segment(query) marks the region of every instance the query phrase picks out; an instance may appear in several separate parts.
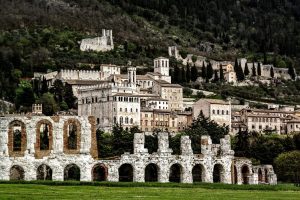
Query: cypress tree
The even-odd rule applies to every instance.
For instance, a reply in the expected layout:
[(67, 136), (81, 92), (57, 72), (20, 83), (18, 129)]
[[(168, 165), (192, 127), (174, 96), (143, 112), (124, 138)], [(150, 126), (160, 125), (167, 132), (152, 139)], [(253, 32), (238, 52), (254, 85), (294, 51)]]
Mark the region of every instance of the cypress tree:
[(256, 69), (254, 61), (253, 63), (252, 72), (252, 76), (256, 76)]
[(43, 77), (41, 90), (41, 94), (47, 93), (48, 92), (48, 88), (46, 79)]
[(178, 82), (176, 83), (182, 83), (183, 81), (182, 72), (182, 68), (179, 68), (178, 81), (177, 79)]
[(238, 66), (238, 62), (236, 57), (234, 66), (234, 70), (237, 74)]
[(245, 66), (244, 71), (244, 75), (247, 76), (248, 76), (250, 72), (249, 73), (248, 63), (246, 63)]
[(217, 70), (214, 70), (214, 82), (218, 82), (219, 80), (219, 78)]
[(236, 74), (238, 81), (243, 81), (244, 79), (244, 74), (242, 69), (241, 64), (238, 64)]
[(222, 65), (220, 65), (220, 80), (221, 82), (225, 80), (224, 75), (223, 68), (222, 70)]
[(274, 71), (272, 66), (270, 69), (270, 75), (273, 79), (274, 77)]
[(208, 79), (211, 79), (213, 76), (214, 72), (212, 66), (212, 65), (210, 62), (207, 67), (207, 74), (206, 74)]
[(191, 79), (193, 82), (197, 80), (198, 76), (198, 71), (195, 65), (195, 63), (191, 69)]
[(181, 69), (182, 77), (181, 75), (182, 79), (182, 83), (186, 83), (187, 82), (186, 77), (186, 72), (183, 66)]
[(260, 76), (261, 76), (261, 66), (260, 62), (258, 62), (257, 75)]
[(296, 75), (295, 72), (294, 68), (290, 65), (289, 64), (288, 71), (289, 75), (291, 76), (292, 80), (295, 80)]
[(203, 60), (202, 68), (201, 75), (203, 79), (206, 79), (207, 75), (207, 70), (204, 62)]
[(191, 72), (189, 64), (187, 64), (186, 76), (186, 80), (188, 84), (191, 80)]
[(177, 64), (176, 64), (174, 68), (173, 79), (174, 83), (178, 83), (179, 82), (179, 78), (180, 70)]

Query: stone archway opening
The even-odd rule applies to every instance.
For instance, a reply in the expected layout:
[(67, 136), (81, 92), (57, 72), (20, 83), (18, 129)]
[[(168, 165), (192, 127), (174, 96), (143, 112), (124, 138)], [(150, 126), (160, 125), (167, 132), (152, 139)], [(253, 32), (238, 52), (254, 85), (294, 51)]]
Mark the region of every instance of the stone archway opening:
[(131, 164), (125, 164), (121, 165), (118, 171), (119, 173), (119, 182), (133, 182), (133, 168)]
[(249, 167), (246, 165), (244, 165), (241, 170), (242, 176), (242, 180), (243, 184), (249, 184), (249, 180), (250, 172)]
[(11, 167), (10, 172), (10, 180), (24, 180), (25, 174), (24, 170), (21, 166), (17, 165), (15, 165)]
[(73, 164), (69, 164), (71, 165), (67, 165), (64, 170), (64, 180), (67, 181), (71, 180), (76, 181), (80, 181), (80, 169), (77, 165)]
[(205, 175), (205, 171), (203, 165), (199, 164), (197, 164), (193, 167), (192, 171), (193, 181), (194, 183), (199, 182), (203, 182), (204, 180)]
[(52, 169), (47, 165), (44, 164), (40, 165), (37, 169), (37, 180), (52, 180)]
[(263, 176), (262, 171), (259, 167), (258, 172), (258, 182), (261, 182), (259, 183), (263, 182)]
[(169, 182), (175, 182), (179, 183), (181, 182), (182, 172), (182, 168), (180, 164), (173, 164), (170, 169), (169, 180)]
[(216, 183), (220, 183), (224, 182), (224, 167), (220, 164), (216, 164), (214, 165), (213, 174), (213, 182)]
[(93, 181), (106, 181), (107, 179), (107, 171), (108, 171), (106, 167), (102, 164), (97, 164), (93, 167), (92, 171), (92, 175)]
[(237, 169), (235, 165), (234, 165), (233, 169), (234, 167), (233, 178), (233, 184), (237, 184), (238, 182), (238, 178)]
[(265, 171), (265, 183), (269, 183), (268, 176), (268, 170), (267, 169), (263, 170)]
[(152, 164), (148, 164), (145, 169), (145, 182), (157, 182), (158, 180), (158, 166), (156, 164), (150, 163)]

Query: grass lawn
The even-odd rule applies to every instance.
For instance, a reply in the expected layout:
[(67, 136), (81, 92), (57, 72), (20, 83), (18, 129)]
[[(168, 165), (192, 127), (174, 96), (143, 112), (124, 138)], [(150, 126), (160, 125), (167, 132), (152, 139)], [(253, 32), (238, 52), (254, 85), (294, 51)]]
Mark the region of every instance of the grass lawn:
[(53, 199), (181, 199), (185, 200), (194, 199), (205, 199), (209, 200), (222, 199), (222, 200), (229, 199), (240, 199), (259, 200), (263, 199), (272, 200), (278, 199), (295, 200), (300, 200), (300, 191), (284, 190), (273, 191), (269, 190), (221, 189), (212, 189), (204, 188), (200, 186), (191, 188), (187, 187), (147, 187), (129, 187), (130, 185), (123, 187), (116, 185), (112, 187), (108, 187), (103, 185), (97, 186), (79, 185), (81, 186), (71, 185), (68, 186), (58, 185), (20, 184), (10, 184), (2, 183), (0, 186), (0, 199), (46, 199), (44, 200)]

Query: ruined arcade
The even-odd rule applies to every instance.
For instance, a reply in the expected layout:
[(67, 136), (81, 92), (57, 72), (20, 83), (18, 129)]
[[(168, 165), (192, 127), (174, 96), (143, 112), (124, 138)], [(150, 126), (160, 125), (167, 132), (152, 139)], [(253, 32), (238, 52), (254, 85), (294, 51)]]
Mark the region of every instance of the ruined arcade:
[(0, 118), (0, 180), (51, 180), (60, 181), (69, 180), (92, 181), (110, 181), (115, 182), (119, 181), (150, 182), (180, 182), (184, 183), (203, 182), (220, 182), (230, 184), (258, 184), (262, 183), (277, 184), (277, 179), (272, 166), (268, 165), (253, 166), (250, 160), (245, 158), (236, 158), (230, 144), (230, 137), (228, 136), (220, 140), (220, 144), (213, 144), (209, 136), (201, 136), (201, 154), (194, 154), (191, 145), (191, 141), (188, 136), (181, 137), (181, 155), (173, 155), (169, 145), (169, 134), (165, 132), (158, 133), (158, 151), (150, 155), (145, 147), (145, 133), (135, 133), (134, 138), (134, 154), (125, 153), (119, 157), (112, 159), (103, 159), (98, 155), (95, 120), (93, 117), (63, 116), (48, 117), (44, 116), (9, 116)]

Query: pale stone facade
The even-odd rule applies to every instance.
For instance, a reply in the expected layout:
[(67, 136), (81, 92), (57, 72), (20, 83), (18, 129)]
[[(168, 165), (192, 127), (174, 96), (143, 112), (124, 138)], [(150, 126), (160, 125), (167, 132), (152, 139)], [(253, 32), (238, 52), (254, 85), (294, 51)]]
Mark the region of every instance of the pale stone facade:
[(224, 100), (210, 99), (201, 99), (195, 103), (193, 107), (193, 118), (196, 119), (199, 115), (202, 112), (204, 116), (217, 123), (221, 126), (225, 125), (229, 127), (229, 131), (231, 128), (231, 106), (230, 102), (222, 101)]
[(84, 39), (81, 41), (80, 48), (81, 51), (95, 51), (100, 52), (109, 51), (113, 49), (114, 49), (113, 39), (112, 34), (112, 30), (108, 30), (102, 29), (102, 36), (100, 37)]
[[(92, 181), (124, 181), (145, 182), (149, 181), (164, 182), (174, 182), (191, 183), (199, 181), (212, 183), (215, 182), (245, 184), (258, 184), (261, 176), (259, 170), (264, 170), (266, 179), (262, 181), (271, 184), (276, 184), (277, 182), (272, 166), (252, 166), (251, 161), (247, 159), (234, 158), (234, 152), (230, 146), (230, 137), (228, 136), (220, 140), (220, 144), (213, 144), (209, 136), (201, 136), (201, 154), (194, 154), (191, 145), (191, 141), (187, 135), (181, 138), (181, 155), (173, 155), (172, 151), (169, 147), (169, 135), (165, 132), (158, 133), (158, 149), (156, 153), (149, 154), (147, 149), (145, 149), (145, 135), (141, 133), (134, 134), (134, 150), (133, 154), (125, 153), (120, 157), (113, 160), (105, 160), (99, 159), (96, 140), (95, 125), (94, 118), (68, 116), (41, 117), (35, 116), (16, 116), (12, 117), (1, 117), (0, 138), (0, 180), (53, 180), (58, 181), (69, 180)], [(47, 150), (41, 150), (41, 145), (39, 129), (41, 124), (47, 124), (49, 137), (49, 145)], [(76, 149), (69, 149), (68, 140), (70, 132), (69, 124), (76, 124)], [(22, 134), (20, 149), (16, 149), (13, 136), (18, 133)]]

